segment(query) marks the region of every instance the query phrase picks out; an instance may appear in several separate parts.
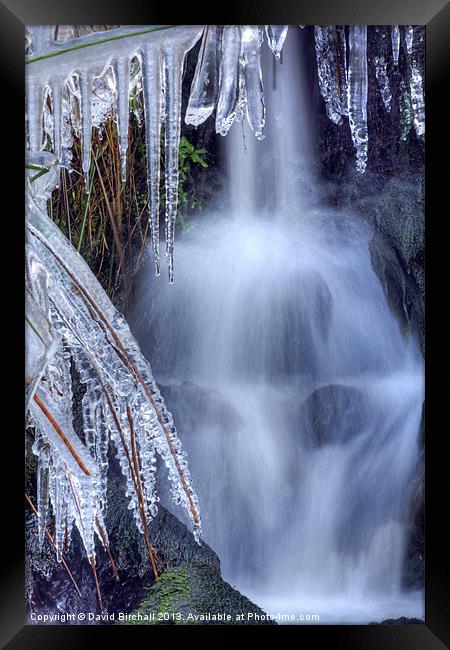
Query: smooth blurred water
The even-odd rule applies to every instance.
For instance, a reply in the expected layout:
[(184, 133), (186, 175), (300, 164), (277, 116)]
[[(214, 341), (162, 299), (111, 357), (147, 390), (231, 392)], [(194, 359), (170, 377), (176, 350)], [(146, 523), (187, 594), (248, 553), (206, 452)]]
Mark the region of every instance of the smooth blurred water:
[(173, 411), (199, 494), (204, 524), (204, 539), (219, 553), (225, 578), (269, 612), (318, 613), (322, 622), (358, 623), (400, 616), (423, 616), (423, 594), (403, 591), (402, 584), (413, 484), (419, 473), (418, 436), (423, 396), (423, 367), (417, 341), (403, 338), (386, 302), (382, 287), (371, 267), (368, 246), (370, 230), (362, 219), (324, 207), (311, 168), (313, 153), (306, 103), (307, 85), (302, 69), (299, 33), (290, 30), (282, 59), (274, 77), (271, 59), (265, 55), (264, 68), (268, 119), (266, 140), (259, 142), (238, 123), (225, 139), (228, 183), (222, 209), (202, 215), (187, 234), (176, 241), (174, 286), (153, 277), (151, 259), (140, 275), (131, 323), (138, 340), (150, 360), (169, 407)]

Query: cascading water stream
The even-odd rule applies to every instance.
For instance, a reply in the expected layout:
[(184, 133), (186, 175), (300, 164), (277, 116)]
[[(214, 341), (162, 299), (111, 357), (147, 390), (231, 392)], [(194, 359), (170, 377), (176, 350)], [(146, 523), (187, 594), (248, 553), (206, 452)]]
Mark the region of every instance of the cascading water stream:
[(361, 218), (336, 212), (323, 206), (310, 162), (314, 157), (308, 111), (308, 85), (302, 69), (301, 30), (290, 29), (286, 40), (282, 62), (263, 61), (266, 108), (266, 139), (257, 141), (246, 125), (235, 123), (225, 141), (228, 187), (221, 210), (200, 216), (191, 231), (177, 241), (175, 285), (154, 278), (151, 259), (140, 275), (131, 323), (140, 345), (152, 361), (154, 373), (181, 430), (198, 491), (204, 519), (204, 539), (219, 553), (224, 577), (270, 613), (319, 613), (321, 622), (362, 622), (423, 614), (422, 594), (401, 590), (414, 479), (421, 475), (418, 440), (423, 394), (423, 366), (417, 340), (403, 338), (371, 266), (368, 249), (370, 230)]

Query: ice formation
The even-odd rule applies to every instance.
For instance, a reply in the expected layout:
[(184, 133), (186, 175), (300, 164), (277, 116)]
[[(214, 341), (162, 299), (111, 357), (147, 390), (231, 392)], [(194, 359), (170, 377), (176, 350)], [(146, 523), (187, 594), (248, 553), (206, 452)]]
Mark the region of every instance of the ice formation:
[(408, 27), (407, 32), (407, 52), (409, 59), (409, 82), (412, 112), (413, 116), (413, 122), (416, 133), (419, 137), (423, 136), (425, 132), (425, 108), (423, 82), (422, 74), (418, 60), (417, 51), (423, 40), (423, 33), (419, 33), (418, 28), (412, 27)]
[[(368, 83), (367, 30), (366, 26), (348, 26), (348, 37), (344, 26), (327, 25), (314, 27), (315, 45), (319, 88), (325, 103), (325, 108), (328, 118), (338, 125), (343, 125), (343, 118), (348, 116), (352, 138), (356, 153), (356, 169), (363, 174), (367, 165), (368, 147), (367, 112)], [(400, 110), (400, 123), (401, 139), (406, 140), (412, 124), (418, 136), (423, 136), (425, 131), (425, 109), (422, 71), (423, 67), (418, 60), (418, 52), (423, 50), (423, 30), (419, 27), (393, 25), (390, 31), (393, 65), (398, 66), (401, 44), (404, 48), (407, 72), (406, 79), (400, 78), (398, 100)], [(389, 33), (386, 27), (376, 27), (377, 49), (372, 58), (380, 95), (386, 111), (390, 112), (393, 100), (392, 88), (390, 77), (392, 73), (390, 65)]]
[[(38, 458), (38, 522), (40, 543), (44, 538), (50, 503), (55, 521), (55, 538), (58, 560), (70, 542), (70, 530), (76, 525), (91, 565), (95, 562), (95, 534), (107, 548), (108, 538), (104, 522), (108, 463), (108, 443), (112, 440), (126, 483), (126, 490), (138, 529), (144, 534), (154, 568), (156, 567), (154, 551), (148, 536), (148, 524), (157, 512), (156, 457), (160, 456), (167, 467), (173, 500), (185, 509), (194, 526), (194, 533), (198, 541), (201, 533), (198, 501), (174, 423), (155, 382), (149, 365), (142, 355), (123, 316), (115, 309), (88, 266), (42, 209), (29, 177), (26, 212), (27, 255), (27, 386), (34, 386), (28, 400), (36, 435), (33, 450)], [(72, 366), (76, 369), (79, 379), (86, 389), (82, 404), (83, 432), (74, 430), (72, 407)], [(43, 154), (30, 155), (33, 168)]]
[(281, 55), (282, 48), (286, 37), (287, 36), (288, 26), (282, 25), (267, 25), (265, 26), (268, 43), (276, 59), (280, 59)]
[(216, 106), (218, 96), (219, 84), (219, 74), (220, 56), (222, 40), (222, 26), (208, 25), (205, 29), (198, 58), (193, 80), (191, 86), (189, 100), (186, 112), (185, 119), (186, 124), (192, 124), (196, 126), (204, 122), (212, 113)]
[(329, 24), (328, 26), (315, 26), (315, 44), (319, 85), (320, 91), (324, 99), (327, 115), (335, 124), (342, 124), (342, 116), (347, 114), (347, 80), (345, 31)]
[(399, 54), (400, 48), (400, 33), (398, 25), (393, 25), (391, 29), (392, 29), (391, 34), (392, 50), (393, 60), (395, 65), (398, 65)]
[(173, 243), (178, 193), (178, 152), (181, 116), (181, 76), (185, 55), (197, 42), (203, 31), (203, 26), (172, 27), (169, 39), (165, 30), (156, 26), (122, 27), (106, 32), (92, 33), (82, 37), (58, 43), (53, 39), (53, 29), (50, 25), (29, 28), (32, 52), (26, 59), (28, 142), (31, 152), (43, 149), (43, 121), (44, 103), (49, 88), (52, 101), (52, 150), (64, 165), (71, 161), (62, 151), (71, 146), (71, 125), (76, 135), (81, 133), (82, 147), (82, 168), (87, 182), (90, 164), (92, 126), (100, 126), (112, 109), (117, 115), (123, 179), (125, 174), (128, 137), (130, 74), (131, 62), (136, 55), (141, 63), (141, 78), (144, 94), (144, 114), (146, 122), (147, 156), (151, 235), (157, 273), (159, 273), (159, 193), (161, 124), (165, 124), (166, 188), (165, 216), (166, 228), (166, 251), (170, 282), (173, 282)]
[(367, 26), (349, 26), (349, 53), (348, 76), (348, 98), (349, 120), (352, 138), (356, 151), (356, 168), (361, 173), (365, 171), (367, 160), (368, 139), (367, 122), (367, 95), (368, 87), (367, 64)]

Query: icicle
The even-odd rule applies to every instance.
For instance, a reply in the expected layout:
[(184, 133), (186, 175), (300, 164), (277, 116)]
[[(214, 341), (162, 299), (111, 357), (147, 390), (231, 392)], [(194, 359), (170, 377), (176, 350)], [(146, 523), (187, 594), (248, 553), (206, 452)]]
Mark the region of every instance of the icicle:
[(197, 126), (205, 121), (211, 114), (216, 106), (219, 86), (219, 67), (221, 47), (222, 28), (218, 26), (206, 26), (190, 91), (190, 95), (185, 117), (185, 123)]
[(79, 81), (81, 100), (82, 130), (82, 167), (84, 174), (86, 192), (88, 190), (91, 149), (92, 123), (92, 91), (93, 79), (92, 74), (86, 73), (79, 75)]
[(387, 64), (384, 56), (374, 56), (375, 73), (379, 86), (382, 99), (387, 112), (390, 112), (391, 108), (391, 104), (392, 98), (389, 81), (389, 78), (387, 74)]
[(64, 525), (64, 489), (62, 477), (57, 474), (52, 477), (52, 489), (51, 491), (55, 531), (54, 538), (56, 546), (56, 554), (58, 563), (62, 561), (62, 557), (64, 534), (65, 530)]
[(423, 83), (422, 75), (420, 71), (417, 59), (417, 47), (414, 47), (414, 43), (420, 37), (419, 28), (415, 28), (407, 25), (405, 35), (407, 54), (407, 67), (409, 80), (410, 98), (410, 108), (412, 112), (413, 123), (416, 133), (419, 137), (423, 137), (425, 130), (425, 109)]
[(393, 25), (391, 29), (392, 50), (393, 60), (395, 65), (398, 65), (400, 45), (400, 33), (398, 25)]
[(341, 112), (342, 116), (348, 116), (348, 91), (347, 87), (348, 83), (347, 62), (347, 52), (345, 27), (341, 26), (341, 27), (336, 26), (335, 31), (337, 41), (338, 75), (338, 89), (341, 107)]
[(116, 79), (117, 117), (119, 140), (120, 157), (121, 161), (121, 177), (123, 183), (126, 179), (126, 165), (128, 145), (129, 106), (130, 80), (130, 61), (128, 57), (118, 57), (114, 64), (114, 70)]
[(166, 115), (165, 126), (165, 185), (166, 189), (165, 216), (166, 252), (168, 264), (169, 283), (173, 283), (173, 251), (178, 199), (178, 152), (181, 128), (181, 114), (182, 68), (183, 58), (179, 53), (167, 52), (165, 59), (165, 111)]
[(423, 91), (423, 84), (422, 77), (416, 62), (412, 64), (410, 85), (411, 93), (411, 102), (414, 118), (413, 120), (415, 129), (418, 136), (423, 136), (425, 132), (425, 107)]
[(336, 30), (334, 26), (315, 26), (315, 44), (318, 72), (318, 76), (320, 91), (325, 101), (326, 112), (330, 120), (337, 124), (341, 124), (343, 111), (341, 100), (341, 88), (338, 77), (339, 71), (339, 63), (337, 58), (339, 53)]
[(219, 96), (216, 115), (216, 132), (225, 136), (235, 119), (236, 115), (236, 106), (238, 98), (239, 84), (239, 64), (241, 45), (241, 28), (238, 26), (224, 26), (222, 42), (222, 56), (220, 68), (219, 85)]
[(281, 52), (287, 33), (288, 29), (288, 25), (266, 25), (265, 27), (267, 39), (270, 48), (274, 54), (275, 58), (278, 60), (280, 59)]
[(364, 173), (367, 161), (368, 134), (367, 127), (367, 92), (368, 88), (367, 65), (367, 26), (349, 26), (349, 56), (348, 79), (348, 96), (349, 118), (352, 138), (356, 151), (356, 167), (358, 172)]
[(100, 511), (103, 516), (106, 512), (107, 498), (107, 476), (109, 464), (108, 456), (109, 438), (109, 434), (106, 423), (106, 411), (107, 409), (105, 397), (102, 395), (95, 411), (96, 449), (96, 457), (99, 470), (98, 479), (98, 495)]
[(28, 79), (27, 82), (26, 105), (27, 109), (28, 133), (29, 149), (32, 151), (40, 151), (42, 148), (42, 132), (44, 96), (44, 88), (38, 79)]
[(401, 140), (406, 141), (408, 135), (411, 129), (413, 122), (413, 114), (411, 102), (411, 98), (407, 87), (403, 79), (402, 79), (400, 83), (400, 111), (401, 119), (400, 117), (401, 131)]
[(151, 238), (154, 257), (156, 275), (160, 274), (159, 242), (160, 172), (160, 157), (163, 77), (163, 62), (158, 49), (148, 46), (142, 56), (142, 65), (144, 100), (147, 167), (147, 179), (151, 229)]
[(257, 26), (242, 26), (242, 50), (243, 68), (245, 84), (245, 90), (247, 117), (250, 126), (258, 139), (264, 138), (265, 114), (265, 110), (260, 55), (260, 50), (263, 39), (263, 33), (261, 28)]
[(388, 52), (388, 41), (389, 41), (387, 28), (383, 26), (384, 27), (375, 27), (375, 31), (377, 38), (377, 54), (373, 58), (375, 73), (383, 104), (387, 112), (390, 112), (391, 108), (392, 97), (389, 78), (387, 70)]
[(405, 41), (407, 53), (410, 55), (412, 52), (414, 34), (414, 30), (412, 26), (406, 26), (405, 29)]
[(53, 139), (52, 143), (53, 147), (53, 151), (58, 161), (61, 161), (62, 153), (62, 90), (60, 80), (56, 80), (51, 83), (52, 116), (53, 114)]
[(45, 538), (45, 531), (48, 511), (49, 489), (49, 474), (50, 452), (48, 443), (42, 439), (40, 432), (38, 430), (36, 441), (33, 446), (33, 452), (38, 456), (37, 467), (37, 499), (38, 521), (38, 540), (41, 548)]

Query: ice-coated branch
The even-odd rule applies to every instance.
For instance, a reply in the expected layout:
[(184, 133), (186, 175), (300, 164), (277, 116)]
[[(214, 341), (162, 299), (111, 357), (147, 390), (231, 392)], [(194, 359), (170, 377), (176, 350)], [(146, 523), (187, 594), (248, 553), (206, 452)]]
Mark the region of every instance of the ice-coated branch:
[[(115, 309), (87, 265), (37, 203), (31, 186), (28, 182), (26, 218), (27, 240), (27, 286), (36, 311), (46, 317), (56, 348), (53, 355), (49, 357), (47, 345), (30, 347), (28, 364), (39, 377), (39, 383), (30, 402), (30, 413), (36, 434), (33, 450), (38, 458), (38, 508), (39, 538), (43, 541), (49, 502), (55, 518), (55, 538), (58, 560), (62, 559), (63, 541), (69, 539), (73, 524), (79, 530), (90, 564), (95, 562), (94, 534), (107, 546), (108, 541), (104, 518), (107, 505), (106, 494), (109, 439), (115, 446), (120, 466), (126, 480), (126, 490), (138, 529), (144, 534), (153, 568), (157, 572), (155, 553), (148, 535), (148, 523), (156, 515), (159, 498), (156, 489), (156, 455), (161, 456), (167, 468), (174, 502), (183, 506), (193, 525), (197, 541), (201, 533), (198, 501), (174, 423), (155, 382), (149, 365), (142, 355), (123, 316)], [(80, 381), (87, 387), (82, 403), (83, 441), (73, 427), (71, 363), (76, 368)]]

